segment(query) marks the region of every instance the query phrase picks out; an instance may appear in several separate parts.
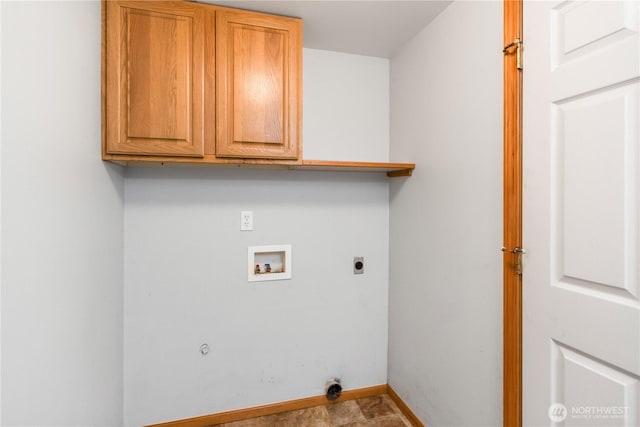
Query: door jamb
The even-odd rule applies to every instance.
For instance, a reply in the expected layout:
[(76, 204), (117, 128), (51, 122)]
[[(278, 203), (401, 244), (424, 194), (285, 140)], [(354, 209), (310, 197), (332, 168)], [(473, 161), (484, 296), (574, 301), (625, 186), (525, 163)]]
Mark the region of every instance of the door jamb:
[[(504, 124), (504, 134), (503, 228), (503, 244), (507, 249), (522, 248), (522, 71), (518, 69), (516, 60), (518, 56), (514, 50), (508, 50), (504, 56)], [(522, 275), (516, 271), (516, 259), (520, 254), (504, 251), (503, 256), (503, 426), (520, 427), (522, 423)], [(504, 0), (504, 19), (503, 23), (504, 37), (504, 47), (518, 39), (523, 40), (522, 27), (522, 0)]]

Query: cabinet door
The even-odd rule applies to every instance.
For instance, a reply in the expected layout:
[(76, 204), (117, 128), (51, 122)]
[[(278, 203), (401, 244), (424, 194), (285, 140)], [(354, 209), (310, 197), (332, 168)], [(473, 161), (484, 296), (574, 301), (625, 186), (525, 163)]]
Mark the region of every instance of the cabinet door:
[(213, 68), (214, 57), (205, 58), (205, 23), (209, 20), (214, 24), (213, 14), (196, 5), (184, 2), (107, 1), (106, 30), (106, 153), (141, 155), (193, 156), (204, 156), (205, 128), (204, 119), (206, 96), (214, 97), (213, 93), (205, 93), (205, 87), (211, 91), (214, 84), (205, 84), (207, 67)]
[(216, 46), (217, 51), (216, 66), (217, 89), (216, 116), (216, 156), (221, 157), (231, 157), (277, 159), (296, 159), (300, 157), (301, 117), (301, 87), (302, 21), (298, 19), (266, 15), (243, 11), (219, 10), (216, 15)]

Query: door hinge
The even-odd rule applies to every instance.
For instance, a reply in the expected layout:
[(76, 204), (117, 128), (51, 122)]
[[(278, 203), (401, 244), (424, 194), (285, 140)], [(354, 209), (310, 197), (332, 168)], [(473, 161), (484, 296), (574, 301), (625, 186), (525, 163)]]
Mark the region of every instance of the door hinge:
[(526, 250), (522, 248), (518, 247), (512, 248), (514, 249), (509, 249), (503, 246), (501, 249), (502, 252), (507, 252), (512, 253), (516, 256), (515, 263), (515, 270), (517, 275), (522, 275), (523, 269), (523, 256), (526, 252)]
[(511, 48), (515, 47), (516, 57), (516, 65), (518, 70), (523, 70), (522, 61), (522, 57), (523, 43), (520, 38), (516, 38), (515, 40), (507, 45), (503, 49), (503, 54), (507, 55), (511, 52)]

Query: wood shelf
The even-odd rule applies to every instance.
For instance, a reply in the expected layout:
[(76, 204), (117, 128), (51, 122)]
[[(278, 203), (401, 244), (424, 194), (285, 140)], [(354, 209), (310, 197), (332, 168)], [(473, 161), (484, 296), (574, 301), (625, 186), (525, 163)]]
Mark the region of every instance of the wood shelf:
[(309, 160), (303, 160), (302, 165), (294, 167), (297, 169), (306, 170), (335, 171), (373, 172), (386, 172), (388, 177), (396, 177), (411, 176), (416, 164), (410, 163), (367, 162), (333, 161)]
[(410, 163), (368, 162), (338, 161), (314, 160), (304, 160), (300, 163), (290, 162), (282, 162), (263, 160), (228, 160), (207, 161), (206, 159), (188, 158), (173, 159), (166, 161), (158, 157), (143, 158), (139, 156), (105, 156), (105, 160), (125, 166), (144, 166), (183, 167), (197, 166), (202, 167), (236, 168), (257, 169), (282, 169), (308, 171), (333, 171), (356, 172), (384, 172), (389, 177), (404, 177), (411, 176), (416, 164)]

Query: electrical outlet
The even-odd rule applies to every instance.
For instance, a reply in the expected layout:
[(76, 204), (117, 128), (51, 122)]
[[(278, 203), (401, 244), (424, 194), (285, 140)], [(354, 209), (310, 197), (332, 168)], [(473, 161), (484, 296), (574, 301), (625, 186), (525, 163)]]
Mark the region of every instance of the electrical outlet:
[(251, 211), (242, 211), (241, 214), (241, 219), (240, 230), (243, 231), (252, 231), (253, 229), (253, 212)]
[(364, 272), (364, 257), (354, 257), (353, 268), (353, 273), (356, 274), (363, 274)]

